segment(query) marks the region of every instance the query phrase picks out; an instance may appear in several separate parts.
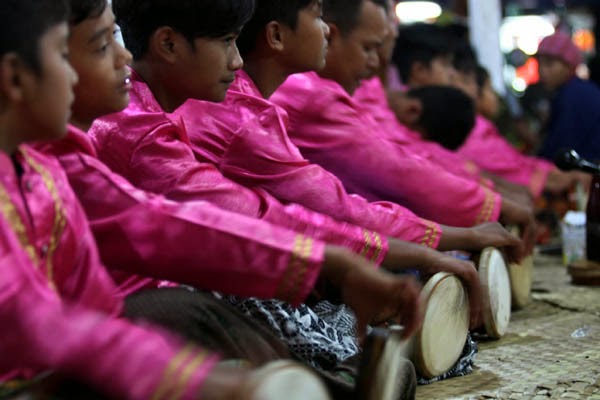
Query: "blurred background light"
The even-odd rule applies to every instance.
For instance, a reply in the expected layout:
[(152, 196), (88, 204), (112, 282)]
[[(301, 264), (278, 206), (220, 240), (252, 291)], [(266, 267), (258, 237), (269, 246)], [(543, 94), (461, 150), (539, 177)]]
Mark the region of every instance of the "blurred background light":
[(425, 22), (434, 20), (442, 14), (442, 9), (440, 5), (434, 2), (428, 1), (403, 1), (396, 5), (396, 13), (401, 22), (404, 23)]

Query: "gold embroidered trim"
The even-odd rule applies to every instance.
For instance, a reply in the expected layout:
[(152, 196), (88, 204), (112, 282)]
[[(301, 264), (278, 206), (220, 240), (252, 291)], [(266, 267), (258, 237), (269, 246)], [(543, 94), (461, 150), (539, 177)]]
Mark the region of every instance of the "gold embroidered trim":
[(151, 398), (151, 400), (159, 400), (163, 399), (165, 395), (169, 392), (174, 378), (176, 373), (180, 368), (184, 361), (189, 358), (194, 348), (193, 344), (187, 344), (179, 353), (174, 356), (165, 369), (164, 373), (160, 383), (158, 387)]
[(425, 233), (420, 243), (422, 245), (428, 246), (428, 244), (433, 233), (433, 231), (429, 221), (425, 221), (427, 228), (426, 227)]
[(495, 197), (493, 192), (489, 188), (482, 187), (485, 193), (484, 205), (482, 207), (481, 211), (476, 219), (475, 223), (478, 224), (489, 221), (491, 217), (495, 204)]
[(377, 261), (383, 249), (383, 245), (381, 236), (376, 232), (373, 232), (373, 233), (375, 240), (376, 251), (371, 260), (375, 262)]
[(276, 293), (277, 298), (286, 301), (295, 302), (301, 287), (304, 281), (308, 266), (309, 259), (312, 253), (314, 241), (312, 238), (301, 235), (297, 235), (295, 241), (291, 259), (286, 270)]
[(438, 237), (439, 233), (438, 225), (432, 221), (428, 221), (428, 225), (430, 226), (431, 232), (430, 238), (427, 244), (428, 247), (433, 248), (434, 244)]
[(39, 260), (34, 246), (30, 243), (25, 226), (4, 186), (0, 185), (0, 201), (2, 212), (4, 216), (14, 231), (21, 245), (36, 268), (39, 266)]
[(47, 253), (46, 258), (46, 275), (52, 286), (54, 286), (54, 275), (53, 256), (57, 248), (66, 225), (66, 214), (63, 203), (53, 178), (49, 171), (38, 163), (22, 148), (22, 153), (26, 161), (41, 177), (54, 202), (54, 221)]
[(303, 249), (299, 260), (297, 260), (298, 267), (296, 279), (294, 280), (290, 298), (294, 301), (296, 301), (300, 291), (300, 288), (304, 282), (306, 274), (308, 268), (309, 258), (312, 253), (314, 241), (311, 237), (306, 237), (304, 243)]
[(276, 292), (276, 298), (283, 300), (291, 300), (291, 298), (287, 296), (290, 290), (289, 286), (293, 276), (294, 272), (294, 267), (301, 252), (304, 238), (303, 235), (300, 234), (295, 237), (294, 241), (294, 245), (291, 257), (286, 270), (284, 273), (278, 288)]
[(179, 400), (183, 394), (194, 372), (204, 363), (208, 356), (208, 353), (202, 352), (194, 358), (184, 369), (180, 376), (179, 380), (175, 386), (173, 393), (169, 398), (173, 400)]
[(365, 230), (363, 230), (363, 235), (365, 242), (363, 249), (360, 255), (366, 258), (371, 253), (372, 249), (371, 236), (369, 231)]

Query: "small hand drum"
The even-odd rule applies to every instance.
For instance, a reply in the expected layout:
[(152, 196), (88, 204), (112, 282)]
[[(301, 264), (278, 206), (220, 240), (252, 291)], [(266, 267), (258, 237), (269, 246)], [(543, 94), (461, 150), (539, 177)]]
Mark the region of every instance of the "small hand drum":
[(394, 400), (406, 398), (414, 398), (414, 392), (416, 388), (416, 378), (413, 365), (409, 360), (410, 352), (410, 341), (401, 339), (402, 327), (393, 326), (388, 329), (380, 328), (374, 328), (367, 338), (364, 348), (359, 376), (357, 384), (357, 398), (368, 400)]
[(465, 344), (469, 326), (469, 309), (468, 296), (461, 281), (452, 274), (441, 272), (433, 276), (425, 285), (422, 291), (426, 307), (423, 326), (413, 339), (413, 353), (412, 358), (418, 373), (427, 378), (432, 378), (448, 371), (458, 360)]
[(489, 247), (483, 250), (479, 258), (478, 265), (479, 276), (483, 291), (482, 292), (484, 302), (483, 313), (483, 320), (486, 333), (491, 338), (498, 339), (506, 333), (509, 324), (511, 309), (511, 287), (507, 267), (501, 252), (495, 248)]
[(521, 309), (528, 305), (531, 298), (531, 294), (533, 274), (533, 255), (529, 255), (523, 259), (520, 263), (511, 263), (508, 268), (510, 280), (512, 300), (512, 307), (516, 310)]
[[(520, 263), (510, 263), (508, 269), (510, 280), (512, 305), (513, 309), (518, 310), (523, 308), (529, 304), (531, 296), (533, 269), (533, 255), (531, 254), (523, 259)], [(520, 229), (516, 226), (513, 226), (507, 229), (514, 235), (520, 238)]]

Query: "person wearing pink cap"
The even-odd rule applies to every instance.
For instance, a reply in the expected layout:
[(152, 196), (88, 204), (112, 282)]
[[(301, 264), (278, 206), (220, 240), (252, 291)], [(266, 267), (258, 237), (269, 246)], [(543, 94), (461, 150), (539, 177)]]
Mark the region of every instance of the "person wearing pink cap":
[(550, 117), (546, 129), (546, 135), (540, 150), (540, 156), (550, 159), (554, 158), (559, 151), (564, 148), (572, 148), (579, 152), (583, 157), (596, 160), (600, 158), (600, 90), (595, 84), (578, 78), (575, 74), (576, 67), (583, 62), (582, 54), (566, 33), (559, 31), (543, 39), (539, 46), (538, 53), (540, 82), (549, 90), (553, 92)]

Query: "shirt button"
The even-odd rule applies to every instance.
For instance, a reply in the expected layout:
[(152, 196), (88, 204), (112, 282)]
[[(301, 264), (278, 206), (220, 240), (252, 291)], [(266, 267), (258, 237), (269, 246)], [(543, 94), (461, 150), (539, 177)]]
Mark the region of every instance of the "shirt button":
[(25, 188), (27, 192), (32, 192), (33, 190), (33, 185), (31, 181), (26, 181), (25, 184)]
[(42, 245), (40, 250), (41, 252), (41, 256), (44, 257), (48, 254), (49, 248), (50, 247), (46, 244)]

